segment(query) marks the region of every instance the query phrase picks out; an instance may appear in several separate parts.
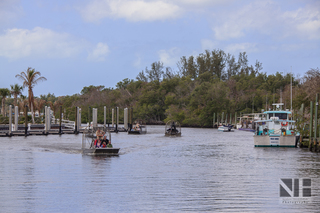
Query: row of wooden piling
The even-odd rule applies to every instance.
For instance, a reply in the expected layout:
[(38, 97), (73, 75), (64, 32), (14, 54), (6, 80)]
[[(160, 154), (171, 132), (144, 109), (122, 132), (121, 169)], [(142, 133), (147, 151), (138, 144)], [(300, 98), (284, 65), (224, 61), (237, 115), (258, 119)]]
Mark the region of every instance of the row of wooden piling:
[[(319, 143), (317, 138), (318, 120), (318, 100), (319, 94), (317, 94), (316, 97), (314, 118), (314, 122), (313, 121), (313, 105), (314, 105), (312, 101), (310, 103), (310, 123), (309, 132), (310, 130), (309, 137), (309, 147), (308, 147), (310, 151), (318, 152), (319, 150)], [(314, 133), (314, 137), (312, 137), (312, 133)], [(313, 122), (314, 124), (314, 128), (313, 126)], [(315, 132), (312, 132), (313, 131)]]
[[(221, 112), (223, 113), (217, 113), (217, 116), (215, 112), (213, 115), (213, 127), (216, 128), (221, 124), (224, 125), (224, 124), (226, 125), (230, 124), (232, 125), (236, 125), (237, 123), (237, 114), (235, 111), (234, 117), (232, 115), (232, 113), (230, 113), (230, 116), (228, 116), (228, 113)], [(233, 122), (233, 118), (234, 118), (234, 124)]]
[[(9, 109), (10, 113), (9, 114), (9, 129), (5, 132), (0, 132), (0, 136), (16, 136), (14, 135), (20, 136), (37, 135), (58, 134), (60, 135), (66, 133), (71, 134), (77, 134), (83, 131), (80, 127), (81, 125), (81, 108), (75, 106), (75, 118), (74, 129), (62, 129), (62, 106), (60, 106), (59, 115), (59, 126), (58, 130), (56, 129), (51, 129), (51, 125), (50, 108), (45, 106), (45, 118), (44, 129), (41, 128), (36, 130), (28, 130), (28, 109), (27, 105), (24, 109), (24, 115), (25, 119), (24, 126), (24, 130), (18, 129), (18, 120), (17, 116), (19, 113), (17, 107), (15, 107), (14, 131), (12, 129), (13, 124), (12, 120), (12, 107), (10, 104)], [(129, 109), (125, 107), (124, 114), (124, 123), (125, 129), (119, 129), (119, 107), (116, 107), (116, 109), (112, 109), (112, 127), (109, 127), (109, 123), (106, 123), (107, 112), (106, 105), (104, 108), (104, 127), (107, 128), (113, 132), (126, 131), (130, 128), (131, 130), (133, 123), (132, 124), (133, 112), (133, 108)], [(97, 120), (97, 116), (98, 110), (97, 108), (92, 108), (92, 127), (98, 126)], [(109, 120), (110, 110), (109, 108), (108, 120)], [(116, 118), (116, 122), (114, 122), (114, 118)], [(116, 117), (114, 115), (116, 111)], [(91, 121), (90, 117), (88, 121)], [(115, 123), (115, 128), (113, 127)], [(57, 121), (57, 119), (54, 120)]]
[[(316, 98), (315, 103), (312, 101), (310, 101), (310, 111), (309, 130), (309, 134), (304, 135), (303, 132), (300, 136), (300, 147), (302, 148), (306, 147), (310, 150), (309, 151), (315, 152), (319, 152), (320, 150), (318, 135), (319, 134), (318, 127), (318, 118), (319, 94), (316, 94)], [(304, 116), (304, 107), (302, 104), (302, 116)]]

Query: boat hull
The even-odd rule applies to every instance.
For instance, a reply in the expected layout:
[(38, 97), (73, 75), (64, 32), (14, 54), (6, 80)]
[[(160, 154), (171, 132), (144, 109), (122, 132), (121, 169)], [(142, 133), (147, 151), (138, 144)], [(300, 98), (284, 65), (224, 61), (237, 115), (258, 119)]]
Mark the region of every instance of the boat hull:
[(181, 136), (181, 132), (176, 133), (172, 132), (168, 133), (166, 131), (165, 136), (177, 136), (177, 137)]
[(96, 154), (113, 155), (118, 155), (119, 153), (120, 148), (96, 148), (98, 149), (92, 148), (94, 149), (84, 149), (82, 150), (83, 154)]
[(254, 135), (254, 146), (257, 147), (297, 147), (298, 138), (299, 136), (290, 135), (288, 136), (279, 135), (281, 136), (260, 135)]
[(218, 129), (218, 131), (223, 132), (234, 132), (234, 129), (222, 126), (221, 125)]
[(146, 134), (146, 131), (128, 131), (128, 134)]

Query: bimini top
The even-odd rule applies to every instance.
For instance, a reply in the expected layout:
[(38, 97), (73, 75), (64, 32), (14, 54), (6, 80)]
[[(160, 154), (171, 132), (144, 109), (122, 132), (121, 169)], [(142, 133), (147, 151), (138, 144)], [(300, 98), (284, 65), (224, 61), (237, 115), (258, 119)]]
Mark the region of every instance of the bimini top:
[(266, 120), (258, 120), (254, 121), (255, 123), (268, 122), (272, 122), (276, 121), (283, 122), (294, 123), (296, 122), (292, 120), (282, 119), (270, 119)]
[(279, 110), (275, 111), (267, 111), (263, 112), (264, 114), (273, 113), (280, 113), (293, 114), (289, 111)]

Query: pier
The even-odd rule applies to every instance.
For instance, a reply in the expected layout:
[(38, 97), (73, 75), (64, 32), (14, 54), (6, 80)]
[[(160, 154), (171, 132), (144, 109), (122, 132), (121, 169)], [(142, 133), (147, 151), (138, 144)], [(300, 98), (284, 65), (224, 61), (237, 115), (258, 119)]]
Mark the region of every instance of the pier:
[[(112, 109), (112, 123), (110, 124), (106, 122), (107, 113), (106, 112), (106, 107), (104, 107), (104, 124), (99, 124), (97, 120), (98, 111), (97, 107), (92, 109), (92, 122), (85, 124), (81, 123), (81, 108), (75, 106), (75, 121), (73, 121), (62, 119), (62, 106), (60, 106), (59, 118), (58, 119), (53, 116), (53, 113), (50, 107), (45, 106), (44, 112), (43, 123), (39, 124), (34, 124), (28, 123), (27, 114), (27, 108), (26, 106), (22, 116), (19, 112), (18, 106), (14, 107), (14, 112), (11, 104), (9, 107), (9, 123), (5, 124), (0, 124), (0, 137), (23, 136), (57, 134), (55, 135), (70, 134), (78, 134), (91, 129), (94, 127), (103, 127), (104, 130), (116, 133), (121, 132), (127, 132), (128, 127), (132, 126), (132, 123), (127, 123), (132, 121), (132, 110), (130, 114), (127, 108), (124, 109), (124, 121), (123, 126), (119, 126), (119, 107), (116, 108), (116, 110)], [(24, 124), (20, 121), (24, 116)], [(129, 113), (131, 119), (129, 120)]]
[(315, 102), (311, 101), (310, 104), (310, 109), (309, 113), (306, 113), (304, 104), (303, 103), (299, 111), (298, 109), (297, 116), (297, 128), (300, 132), (300, 136), (299, 147), (302, 148), (308, 148), (309, 151), (316, 152), (320, 152), (319, 142), (320, 138), (319, 134), (320, 132), (319, 130), (320, 126), (319, 127), (318, 108), (319, 94), (316, 94)]

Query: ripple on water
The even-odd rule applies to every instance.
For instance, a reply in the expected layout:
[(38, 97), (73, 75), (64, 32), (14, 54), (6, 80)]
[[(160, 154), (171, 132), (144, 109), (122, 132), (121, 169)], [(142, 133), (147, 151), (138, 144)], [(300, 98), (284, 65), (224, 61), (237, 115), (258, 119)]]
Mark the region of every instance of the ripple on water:
[[(136, 211), (155, 212), (203, 211), (236, 212), (312, 212), (318, 211), (320, 187), (319, 174), (319, 155), (300, 149), (276, 148), (253, 148), (253, 142), (252, 133), (237, 131), (230, 133), (222, 133), (212, 129), (204, 129), (182, 128), (182, 137), (164, 137), (164, 126), (150, 126), (146, 135), (129, 135), (125, 133), (112, 134), (112, 142), (115, 147), (120, 147), (120, 156), (109, 156), (81, 155), (81, 135), (58, 135), (0, 138), (0, 207), (3, 212), (124, 212)], [(279, 203), (279, 178), (302, 178), (304, 177), (312, 178), (312, 202), (308, 205), (285, 205)]]

